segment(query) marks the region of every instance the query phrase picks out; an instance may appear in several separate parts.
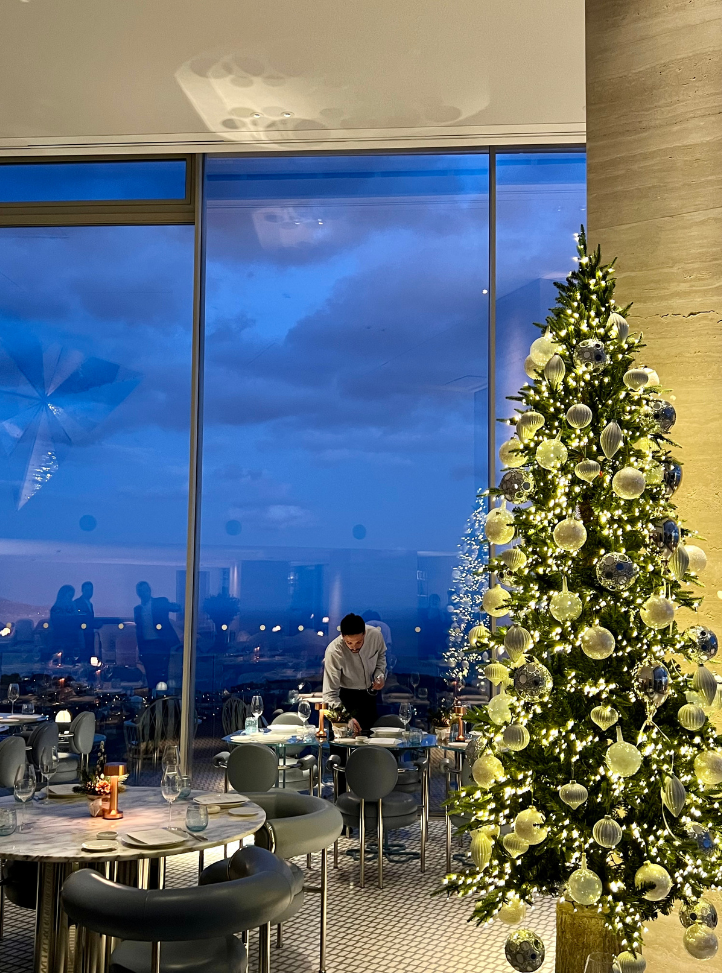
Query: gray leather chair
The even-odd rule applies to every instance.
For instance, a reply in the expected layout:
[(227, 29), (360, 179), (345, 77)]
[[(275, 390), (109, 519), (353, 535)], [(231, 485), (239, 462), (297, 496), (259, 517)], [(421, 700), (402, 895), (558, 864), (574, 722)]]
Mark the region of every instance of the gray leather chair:
[[(338, 796), (336, 804), (342, 815), (344, 827), (359, 828), (360, 856), (360, 887), (365, 887), (365, 843), (366, 827), (377, 829), (378, 853), (378, 886), (383, 889), (383, 858), (384, 832), (410, 827), (418, 821), (419, 808), (411, 795), (395, 790), (398, 778), (398, 766), (392, 753), (386, 749), (369, 745), (352, 751), (347, 760), (345, 768), (347, 791)], [(425, 872), (425, 846), (426, 840), (425, 817), (421, 815), (421, 870)], [(334, 848), (334, 864), (337, 864), (337, 842)]]
[[(14, 786), (17, 774), (26, 762), (26, 744), (24, 738), (19, 735), (13, 735), (0, 741), (0, 796), (11, 796), (14, 792)], [(7, 880), (6, 866), (0, 860), (0, 940), (3, 936), (5, 899)], [(37, 881), (37, 864), (32, 869), (32, 863), (17, 863), (26, 866), (31, 864), (32, 875), (30, 881)], [(36, 894), (36, 886), (32, 886), (32, 892)], [(31, 908), (35, 907), (34, 895)], [(7, 898), (11, 898), (10, 893)]]
[(155, 891), (141, 890), (113, 883), (91, 869), (81, 869), (67, 878), (62, 891), (62, 904), (71, 921), (80, 925), (81, 940), (86, 930), (124, 940), (112, 952), (109, 973), (247, 973), (247, 954), (246, 945), (233, 935), (258, 927), (260, 931), (259, 973), (268, 973), (270, 960), (270, 923), (289, 906), (292, 896), (292, 878), (287, 865), (266, 850), (250, 846), (241, 849), (234, 857), (234, 879), (225, 883)]
[[(425, 760), (417, 761), (405, 759), (406, 755), (402, 754), (398, 764), (399, 770), (396, 791), (413, 794), (423, 792), (423, 782), (422, 777)], [(394, 714), (388, 714), (381, 717), (374, 723), (374, 727), (385, 727), (404, 728), (404, 724), (400, 717)]]
[[(336, 842), (342, 831), (343, 821), (340, 812), (326, 800), (277, 789), (245, 794), (266, 812), (266, 823), (256, 835), (256, 845), (266, 848), (283, 860), (317, 852), (321, 852), (321, 885), (319, 891), (321, 895), (321, 919), (319, 973), (325, 973), (327, 918), (327, 849)], [(282, 924), (296, 914), (304, 904), (304, 873), (298, 866), (289, 862), (294, 881), (294, 898), (286, 911), (277, 918), (278, 930), (277, 946), (281, 946)], [(234, 857), (211, 865), (202, 872), (200, 883), (224, 881), (234, 878)]]
[[(229, 752), (225, 751), (215, 755), (212, 765), (225, 770), (225, 783), (227, 791), (229, 785), (240, 792), (269, 790), (277, 786), (281, 789), (300, 790), (308, 788), (312, 791), (317, 760), (310, 755), (288, 764), (283, 773), (274, 750), (262, 744), (242, 744)], [(294, 781), (288, 781), (292, 770), (298, 770), (300, 777)], [(284, 789), (284, 777), (286, 785)]]
[(53, 721), (45, 721), (37, 725), (32, 731), (27, 741), (27, 745), (28, 761), (32, 763), (37, 770), (40, 764), (42, 755), (44, 751), (54, 746), (57, 747), (59, 742), (59, 731), (58, 724)]
[(87, 767), (88, 757), (93, 748), (95, 737), (96, 718), (94, 713), (86, 711), (79, 714), (73, 719), (69, 727), (69, 735), (67, 739), (67, 750), (59, 753), (59, 760), (58, 769), (51, 779), (51, 783), (73, 783), (79, 780), (81, 770)]

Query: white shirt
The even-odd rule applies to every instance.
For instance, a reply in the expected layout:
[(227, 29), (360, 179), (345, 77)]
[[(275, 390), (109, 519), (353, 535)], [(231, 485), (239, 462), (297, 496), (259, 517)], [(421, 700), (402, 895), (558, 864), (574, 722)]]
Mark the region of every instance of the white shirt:
[(328, 645), (324, 659), (323, 696), (324, 703), (330, 706), (341, 706), (339, 689), (343, 688), (357, 690), (369, 689), (377, 675), (385, 677), (386, 671), (386, 647), (380, 628), (366, 625), (364, 644), (358, 653), (351, 652), (340, 635)]

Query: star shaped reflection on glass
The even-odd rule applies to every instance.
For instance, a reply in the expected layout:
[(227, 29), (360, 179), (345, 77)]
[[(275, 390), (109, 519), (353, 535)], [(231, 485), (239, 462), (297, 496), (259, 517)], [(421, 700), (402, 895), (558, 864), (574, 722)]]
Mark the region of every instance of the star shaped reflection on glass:
[(59, 345), (45, 346), (33, 336), (4, 330), (0, 335), (0, 444), (8, 458), (17, 488), (17, 504), (18, 510), (49, 481), (72, 446), (91, 434), (130, 393), (140, 381), (140, 375), (121, 366)]

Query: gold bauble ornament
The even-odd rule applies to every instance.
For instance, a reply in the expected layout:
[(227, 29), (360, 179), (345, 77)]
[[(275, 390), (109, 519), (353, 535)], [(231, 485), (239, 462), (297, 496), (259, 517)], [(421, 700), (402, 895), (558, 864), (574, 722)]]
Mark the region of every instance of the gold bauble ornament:
[(480, 624), (473, 627), (468, 634), (469, 645), (473, 648), (479, 648), (487, 643), (490, 632), (484, 625)]
[(556, 354), (562, 350), (561, 346), (554, 341), (550, 329), (547, 329), (543, 335), (535, 340), (531, 345), (529, 357), (539, 366), (543, 366)]
[(617, 726), (617, 742), (608, 748), (606, 759), (606, 764), (611, 771), (623, 777), (633, 776), (640, 768), (642, 761), (642, 756), (637, 747), (623, 740), (621, 727)]
[(502, 617), (509, 611), (508, 606), (511, 596), (505, 589), (498, 585), (487, 590), (484, 594), (482, 601), (482, 605), (485, 612), (493, 617)]
[(515, 833), (530, 845), (534, 845), (542, 843), (548, 835), (548, 829), (544, 826), (545, 816), (535, 808), (529, 808), (517, 814), (514, 824)]
[(497, 544), (505, 544), (510, 542), (514, 536), (515, 530), (513, 512), (507, 509), (506, 500), (502, 500), (501, 505), (491, 510), (487, 516), (484, 528), (486, 536), (490, 543)]
[(574, 780), (572, 780), (559, 788), (559, 794), (560, 798), (563, 802), (574, 810), (586, 802), (588, 798), (588, 792), (585, 786), (578, 783)]
[(510, 750), (517, 752), (526, 748), (530, 741), (530, 734), (526, 727), (520, 724), (510, 724), (503, 732), (503, 744)]
[(505, 775), (503, 765), (500, 760), (489, 751), (487, 751), (476, 760), (472, 766), (472, 775), (476, 783), (484, 789), (488, 789), (497, 781), (503, 779)]
[(549, 470), (556, 470), (562, 467), (567, 460), (568, 454), (566, 446), (558, 439), (544, 439), (537, 448), (535, 455), (537, 463), (543, 468)]
[(660, 901), (667, 897), (672, 887), (672, 881), (670, 875), (663, 866), (647, 861), (635, 872), (635, 887), (640, 888), (651, 883), (654, 887), (643, 893), (643, 898), (649, 901)]
[(535, 435), (536, 431), (545, 424), (545, 419), (542, 414), (534, 410), (530, 410), (521, 414), (518, 418), (516, 424), (516, 429), (517, 435), (521, 441), (528, 441)]
[(662, 595), (653, 595), (649, 597), (640, 610), (640, 615), (644, 624), (653, 629), (658, 630), (668, 626), (674, 621), (675, 613), (675, 604)]
[(591, 423), (593, 416), (592, 410), (586, 404), (578, 403), (573, 405), (567, 410), (566, 415), (567, 421), (569, 425), (576, 429), (584, 428)]
[(499, 557), (509, 571), (514, 572), (522, 569), (526, 564), (528, 559), (520, 547), (514, 547), (501, 553)]
[(514, 468), (519, 468), (525, 465), (526, 459), (523, 453), (523, 445), (517, 437), (512, 437), (501, 445), (498, 451), (500, 461), (505, 467)]
[(614, 493), (621, 498), (626, 500), (630, 500), (639, 498), (645, 490), (646, 484), (644, 473), (632, 467), (624, 467), (615, 474), (612, 480), (612, 488)]
[(624, 374), (623, 379), (625, 385), (634, 391), (638, 391), (648, 384), (649, 376), (646, 370), (639, 368), (631, 368)]
[(668, 775), (665, 779), (661, 791), (661, 797), (663, 805), (677, 818), (682, 810), (686, 801), (686, 791), (680, 780), (674, 775)]
[(612, 633), (604, 627), (597, 625), (586, 627), (581, 634), (581, 646), (582, 650), (587, 657), (597, 660), (602, 660), (607, 658), (613, 653), (615, 646), (615, 639)]
[(703, 572), (707, 565), (707, 558), (705, 553), (702, 549), (695, 545), (685, 545), (689, 560), (689, 571), (695, 574), (699, 574)]
[(719, 751), (713, 751), (709, 750), (700, 752), (694, 759), (694, 771), (695, 775), (700, 782), (708, 786), (714, 786), (722, 783), (722, 753)]
[(686, 547), (680, 543), (672, 555), (668, 563), (670, 570), (677, 581), (682, 582), (689, 568), (689, 556)]
[(612, 420), (604, 428), (600, 436), (600, 444), (607, 459), (611, 459), (621, 447), (623, 442), (623, 434), (621, 429), (616, 421)]
[(493, 849), (493, 841), (485, 828), (473, 830), (471, 836), (471, 844), (470, 851), (472, 859), (478, 871), (483, 871), (490, 861)]
[(596, 822), (593, 828), (592, 833), (594, 841), (603, 848), (607, 849), (611, 849), (617, 846), (622, 838), (622, 830), (619, 824), (609, 816), (607, 815)]
[(566, 578), (563, 578), (562, 592), (557, 592), (551, 597), (550, 604), (550, 610), (553, 617), (559, 622), (571, 621), (579, 617), (582, 611), (582, 602), (580, 597), (576, 593), (568, 591), (567, 582)]
[(703, 708), (700, 705), (692, 703), (687, 703), (679, 709), (677, 716), (680, 723), (686, 730), (695, 732), (702, 728), (707, 718)]
[(708, 669), (704, 665), (700, 664), (695, 671), (692, 682), (692, 687), (702, 698), (709, 707), (715, 702), (717, 691), (717, 683), (714, 674)]
[(609, 728), (617, 723), (619, 718), (618, 712), (612, 707), (608, 705), (602, 705), (594, 708), (591, 712), (590, 716), (593, 722), (606, 732)]
[(587, 532), (583, 522), (575, 517), (568, 517), (558, 523), (555, 527), (553, 533), (553, 538), (557, 546), (563, 550), (569, 552), (575, 552), (581, 549), (587, 538)]
[(502, 664), (498, 662), (492, 662), (484, 667), (484, 675), (494, 687), (501, 684), (507, 685), (510, 681), (510, 679), (507, 668)]
[(688, 953), (696, 959), (701, 960), (708, 960), (716, 955), (718, 948), (718, 939), (714, 931), (702, 923), (695, 923), (685, 930), (683, 938), (683, 943)]
[(527, 377), (533, 381), (540, 377), (540, 366), (536, 364), (530, 355), (526, 357), (524, 364), (524, 370)]
[(525, 853), (530, 847), (529, 842), (523, 839), (513, 831), (503, 837), (502, 843), (507, 853), (510, 857), (515, 858), (519, 857)]
[(601, 880), (597, 874), (587, 867), (586, 854), (583, 854), (580, 867), (571, 874), (568, 881), (569, 896), (578, 904), (587, 906), (592, 905), (599, 901), (603, 888)]
[(620, 973), (645, 973), (646, 967), (646, 960), (639, 954), (635, 954), (629, 951), (624, 951), (616, 956), (616, 963)]
[(507, 630), (504, 639), (504, 646), (512, 662), (516, 662), (530, 649), (533, 644), (533, 640), (531, 635), (528, 630), (518, 625), (512, 625)]
[(552, 388), (558, 388), (564, 377), (566, 370), (564, 361), (558, 354), (554, 354), (549, 360), (544, 367), (544, 375)]
[(499, 911), (497, 912), (495, 917), (506, 924), (513, 925), (517, 924), (525, 919), (526, 913), (526, 906), (524, 902), (515, 896), (506, 901)]
[(575, 475), (589, 484), (600, 474), (601, 470), (600, 464), (594, 460), (584, 459), (575, 465)]
[(503, 689), (497, 695), (493, 696), (487, 705), (487, 710), (489, 717), (495, 725), (500, 726), (511, 721), (512, 715), (509, 703), (509, 698)]

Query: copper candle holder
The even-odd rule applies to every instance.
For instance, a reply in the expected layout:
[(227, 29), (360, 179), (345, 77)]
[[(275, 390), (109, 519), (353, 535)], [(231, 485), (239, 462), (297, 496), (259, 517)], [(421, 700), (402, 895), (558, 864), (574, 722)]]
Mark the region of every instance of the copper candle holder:
[(118, 794), (119, 778), (127, 775), (127, 768), (125, 764), (121, 763), (106, 763), (104, 770), (105, 777), (109, 780), (110, 786), (109, 805), (102, 815), (106, 819), (117, 820), (123, 818), (123, 812), (119, 811), (118, 806)]
[(315, 708), (319, 713), (319, 727), (316, 733), (316, 737), (321, 740), (326, 738), (327, 734), (324, 728), (324, 712), (323, 703), (316, 703)]
[(466, 712), (466, 707), (459, 703), (455, 703), (453, 711), (456, 717), (458, 726), (457, 742), (465, 742), (466, 738), (464, 730), (464, 722), (463, 718)]

